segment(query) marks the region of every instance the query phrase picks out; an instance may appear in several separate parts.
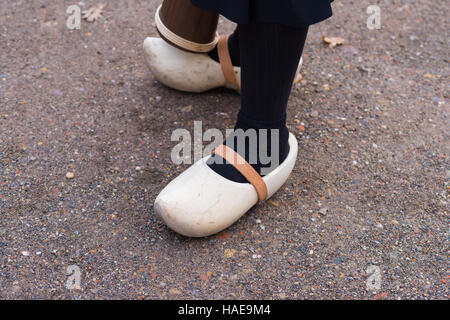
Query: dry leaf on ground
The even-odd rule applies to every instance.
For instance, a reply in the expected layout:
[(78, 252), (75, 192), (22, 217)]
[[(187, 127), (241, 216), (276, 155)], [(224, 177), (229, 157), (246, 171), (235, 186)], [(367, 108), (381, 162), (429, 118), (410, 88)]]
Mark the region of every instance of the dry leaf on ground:
[(303, 78), (302, 74), (300, 73), (299, 73), (294, 80), (294, 84), (296, 84), (301, 83), (301, 82)]
[(323, 36), (322, 38), (325, 43), (329, 44), (329, 47), (332, 48), (336, 46), (344, 44), (346, 40), (342, 38), (338, 37), (327, 37)]
[(92, 22), (96, 21), (100, 18), (102, 17), (103, 10), (106, 6), (106, 4), (97, 4), (89, 9), (82, 12), (83, 14), (83, 19), (87, 20), (88, 22)]

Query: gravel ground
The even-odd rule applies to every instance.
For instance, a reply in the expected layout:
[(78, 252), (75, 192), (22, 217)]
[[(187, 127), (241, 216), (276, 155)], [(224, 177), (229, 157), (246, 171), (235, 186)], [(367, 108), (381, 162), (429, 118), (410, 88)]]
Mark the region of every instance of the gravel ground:
[[(335, 1), (333, 18), (312, 27), (304, 56), (303, 82), (295, 86), (289, 104), (289, 126), (299, 139), (300, 151), (292, 177), (271, 200), (259, 205), (223, 233), (205, 239), (189, 239), (173, 233), (155, 217), (152, 203), (159, 191), (188, 166), (175, 166), (170, 160), (172, 130), (182, 127), (193, 131), (193, 122), (202, 119), (204, 129), (232, 127), (239, 105), (239, 96), (226, 88), (201, 94), (187, 94), (174, 91), (156, 82), (144, 64), (141, 46), (145, 36), (157, 36), (152, 19), (159, 1), (109, 1), (102, 19), (92, 24), (82, 20), (80, 31), (66, 29), (67, 7), (77, 1), (2, 0), (0, 8), (0, 298), (7, 299), (329, 299), (448, 299), (448, 199), (450, 178), (448, 120), (448, 2), (440, 1)], [(381, 30), (369, 30), (366, 25), (368, 5), (377, 3), (381, 9)], [(68, 266), (80, 267), (82, 288), (70, 290), (66, 285)], [(322, 35), (344, 37), (346, 44), (331, 49), (322, 42)], [(223, 19), (220, 28), (222, 33), (233, 30), (233, 25)], [(78, 3), (84, 11), (96, 2)]]

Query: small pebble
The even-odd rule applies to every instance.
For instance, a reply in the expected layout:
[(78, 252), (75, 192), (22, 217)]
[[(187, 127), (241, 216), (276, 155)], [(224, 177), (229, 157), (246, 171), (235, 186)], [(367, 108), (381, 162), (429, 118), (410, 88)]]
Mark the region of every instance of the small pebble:
[(63, 92), (62, 94), (62, 91), (57, 89), (58, 90), (54, 90), (53, 93), (53, 95), (58, 97), (62, 96)]
[(75, 178), (75, 174), (73, 172), (69, 172), (66, 174), (66, 178), (69, 179), (74, 179)]
[(173, 289), (169, 289), (171, 290), (169, 291), (171, 295), (181, 295), (182, 293), (179, 289), (175, 288), (171, 288)]

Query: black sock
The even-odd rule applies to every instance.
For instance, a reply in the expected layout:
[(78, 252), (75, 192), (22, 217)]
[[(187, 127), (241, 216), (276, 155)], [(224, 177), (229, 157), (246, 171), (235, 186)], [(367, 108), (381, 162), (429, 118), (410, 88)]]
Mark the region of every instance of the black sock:
[[(235, 129), (242, 129), (246, 131), (253, 129), (269, 129), (270, 133), (278, 129), (279, 137), (279, 150), (271, 150), (269, 133), (265, 149), (271, 153), (278, 152), (278, 163), (273, 163), (279, 165), (284, 161), (290, 151), (288, 143), (289, 135), (286, 125), (286, 109), (293, 82), (306, 39), (308, 28), (293, 28), (271, 23), (250, 22), (252, 23), (239, 25), (239, 35), (241, 70), (241, 98), (242, 104)], [(228, 179), (236, 182), (247, 183), (246, 179), (231, 164), (221, 164), (224, 160), (219, 156), (213, 156), (208, 164), (215, 172)], [(261, 174), (266, 176), (260, 169), (270, 167), (272, 171), (275, 167), (261, 163), (261, 159), (257, 156), (257, 163), (250, 163), (250, 142), (247, 138), (245, 145), (245, 151), (239, 150), (235, 142), (233, 148)], [(227, 139), (224, 143), (229, 146), (236, 141), (235, 137)], [(261, 148), (258, 137), (257, 148)]]
[[(240, 67), (240, 56), (239, 37), (239, 33), (238, 28), (240, 27), (236, 27), (235, 31), (229, 36), (228, 41), (228, 47), (231, 60), (234, 67)], [(211, 58), (217, 62), (219, 62), (219, 58), (217, 49), (217, 45), (212, 51), (208, 52), (208, 54)]]

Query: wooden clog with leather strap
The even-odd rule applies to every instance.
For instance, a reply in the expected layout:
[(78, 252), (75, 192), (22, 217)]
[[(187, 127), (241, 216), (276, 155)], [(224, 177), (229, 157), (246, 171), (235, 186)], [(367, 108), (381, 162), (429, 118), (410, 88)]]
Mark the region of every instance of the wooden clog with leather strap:
[[(143, 46), (146, 63), (157, 80), (171, 88), (181, 91), (198, 93), (225, 86), (240, 91), (241, 85), (241, 68), (232, 66), (228, 48), (228, 36), (223, 36), (219, 38), (217, 50), (218, 50), (220, 63), (213, 60), (208, 54), (194, 53), (188, 52), (177, 48), (171, 45), (161, 38), (149, 38), (145, 39)], [(299, 79), (299, 77), (302, 61), (300, 61), (297, 73), (296, 79)]]
[(198, 161), (167, 185), (156, 198), (154, 208), (157, 214), (169, 228), (183, 235), (191, 237), (204, 237), (220, 232), (234, 223), (256, 204), (269, 198), (285, 183), (294, 167), (297, 158), (298, 146), (295, 137), (290, 133), (289, 142), (290, 150), (286, 159), (275, 169), (263, 178), (237, 153), (225, 146), (219, 146), (214, 152), (236, 167), (238, 171), (242, 173), (250, 183), (238, 183), (227, 179), (216, 173), (206, 164), (211, 155)]

